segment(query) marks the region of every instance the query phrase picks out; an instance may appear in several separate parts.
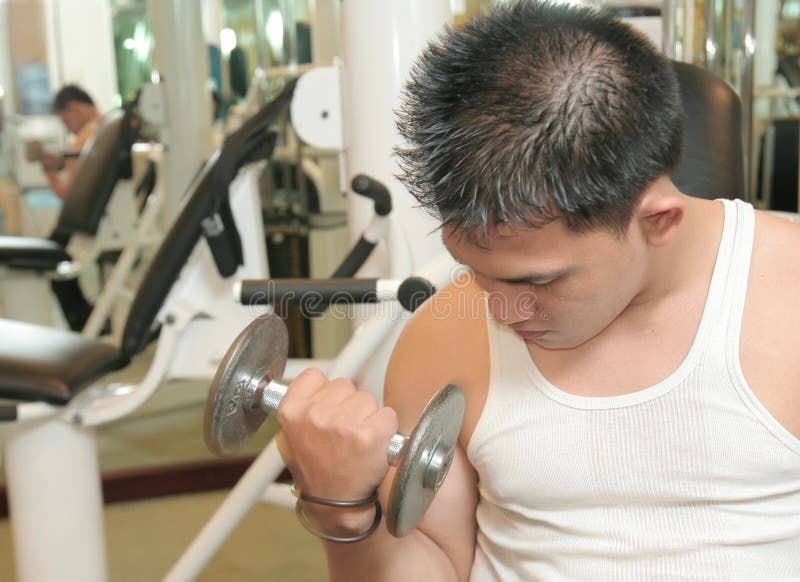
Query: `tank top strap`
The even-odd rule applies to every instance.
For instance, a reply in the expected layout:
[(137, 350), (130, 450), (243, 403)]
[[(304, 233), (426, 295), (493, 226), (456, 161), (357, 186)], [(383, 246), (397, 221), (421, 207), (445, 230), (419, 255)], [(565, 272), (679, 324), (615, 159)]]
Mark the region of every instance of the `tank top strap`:
[[(530, 380), (529, 369), (532, 364), (530, 354), (524, 341), (508, 327), (501, 324), (492, 318), (487, 309), (487, 324), (490, 358), (490, 386), (516, 386), (521, 387), (529, 385)], [(507, 391), (502, 391), (501, 397), (507, 395)]]
[(721, 315), (720, 322), (724, 335), (715, 339), (719, 340), (717, 344), (724, 347), (729, 358), (733, 350), (738, 362), (739, 338), (741, 333), (744, 310), (747, 294), (754, 239), (755, 221), (755, 211), (751, 205), (739, 200), (734, 201), (726, 201), (726, 208), (730, 215), (725, 219), (732, 224), (731, 233), (731, 252), (729, 269), (721, 302)]

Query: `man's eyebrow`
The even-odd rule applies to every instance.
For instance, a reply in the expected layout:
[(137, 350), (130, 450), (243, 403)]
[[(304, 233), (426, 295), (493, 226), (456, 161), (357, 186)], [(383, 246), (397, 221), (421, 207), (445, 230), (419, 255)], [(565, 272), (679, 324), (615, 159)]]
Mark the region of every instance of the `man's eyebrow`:
[[(542, 284), (547, 283), (571, 273), (575, 267), (567, 267), (555, 270), (524, 274), (520, 276), (504, 278), (496, 278), (496, 280), (507, 284)], [(472, 266), (464, 262), (451, 253), (452, 258), (459, 264), (468, 267), (478, 275), (482, 274), (478, 272)]]

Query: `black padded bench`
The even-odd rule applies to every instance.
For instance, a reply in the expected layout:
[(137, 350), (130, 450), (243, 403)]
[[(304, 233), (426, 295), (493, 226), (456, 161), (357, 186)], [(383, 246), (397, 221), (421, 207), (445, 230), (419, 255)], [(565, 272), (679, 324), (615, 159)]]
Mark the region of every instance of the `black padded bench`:
[(54, 271), (60, 262), (71, 260), (71, 256), (61, 244), (51, 240), (28, 237), (6, 236), (0, 236), (0, 265), (4, 265), (12, 269), (40, 271)]

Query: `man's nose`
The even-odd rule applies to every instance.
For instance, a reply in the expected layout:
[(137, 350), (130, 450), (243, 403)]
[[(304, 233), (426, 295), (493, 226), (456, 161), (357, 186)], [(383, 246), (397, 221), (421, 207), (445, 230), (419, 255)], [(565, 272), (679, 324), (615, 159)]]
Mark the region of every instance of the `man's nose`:
[(493, 290), (487, 290), (488, 296), (488, 308), (492, 318), (500, 323), (507, 325), (511, 325), (535, 318), (537, 297), (533, 291), (528, 290), (511, 292), (495, 289)]

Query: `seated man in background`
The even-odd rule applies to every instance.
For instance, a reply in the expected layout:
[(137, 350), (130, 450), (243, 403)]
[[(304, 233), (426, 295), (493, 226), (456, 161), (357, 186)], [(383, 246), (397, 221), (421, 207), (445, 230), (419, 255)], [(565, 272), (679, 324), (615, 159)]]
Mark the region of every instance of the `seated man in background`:
[[(329, 380), (313, 369), (294, 380), (278, 412), (285, 458), (301, 493), (333, 501), (363, 500), (389, 476), (386, 449), (395, 430), (408, 431), (433, 393), (448, 382), (460, 385), (466, 398), (466, 414), (453, 466), (426, 515), (410, 535), (396, 540), (382, 527), (355, 544), (325, 543), (332, 579), (344, 581), (679, 580), (800, 580), (800, 309), (796, 306), (800, 288), (800, 227), (740, 201), (695, 199), (680, 193), (670, 178), (681, 157), (683, 111), (672, 64), (645, 38), (611, 15), (583, 6), (532, 0), (500, 4), (462, 28), (448, 30), (428, 47), (414, 67), (400, 113), (399, 129), (408, 144), (399, 153), (405, 182), (420, 203), (439, 219), (444, 243), (456, 259), (469, 267), (472, 277), (447, 287), (419, 310), (398, 341), (386, 376), (384, 408), (344, 379)], [(373, 506), (333, 507), (304, 504), (319, 533), (349, 537), (368, 532), (376, 514)]]
[[(53, 110), (59, 117), (66, 127), (67, 131), (74, 136), (67, 151), (79, 153), (92, 136), (102, 116), (96, 107), (93, 100), (86, 91), (76, 85), (66, 85), (59, 90), (54, 99)], [(42, 163), (51, 189), (58, 197), (63, 199), (66, 195), (72, 180), (73, 175), (78, 162), (77, 158), (66, 158), (61, 168), (61, 158), (52, 152), (44, 151), (42, 155)]]

